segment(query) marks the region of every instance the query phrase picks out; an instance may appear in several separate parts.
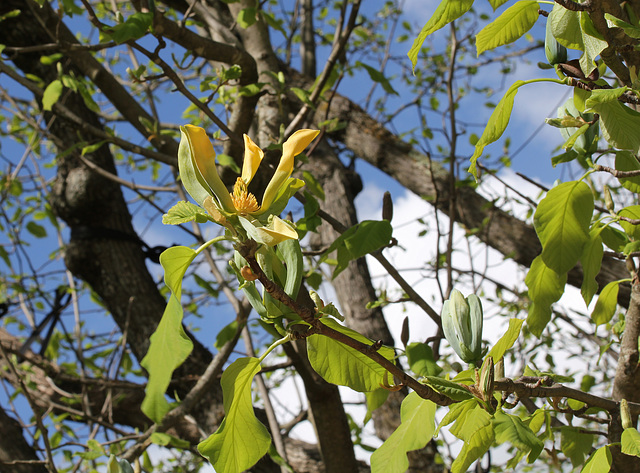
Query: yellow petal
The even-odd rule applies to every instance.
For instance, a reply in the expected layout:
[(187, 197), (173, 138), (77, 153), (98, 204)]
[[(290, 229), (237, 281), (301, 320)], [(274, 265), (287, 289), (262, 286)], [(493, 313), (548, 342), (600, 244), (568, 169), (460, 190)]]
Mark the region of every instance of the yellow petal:
[(256, 229), (260, 236), (261, 241), (269, 246), (273, 246), (290, 239), (298, 239), (298, 235), (295, 229), (287, 223), (275, 215), (269, 224), (263, 227), (259, 227)]
[(232, 212), (235, 210), (229, 193), (218, 175), (215, 163), (215, 152), (212, 144), (203, 128), (190, 125), (186, 125), (180, 129), (187, 138), (192, 158), (196, 165), (198, 170), (225, 211)]
[(264, 156), (263, 152), (251, 139), (247, 134), (243, 135), (244, 139), (245, 148), (242, 172), (242, 180), (248, 185), (253, 178)]
[(311, 130), (306, 129), (296, 131), (283, 145), (283, 151), (281, 159), (273, 177), (266, 188), (261, 205), (261, 212), (266, 212), (276, 196), (279, 189), (286, 181), (290, 176), (293, 170), (295, 156), (301, 153), (313, 140), (320, 132), (317, 130)]

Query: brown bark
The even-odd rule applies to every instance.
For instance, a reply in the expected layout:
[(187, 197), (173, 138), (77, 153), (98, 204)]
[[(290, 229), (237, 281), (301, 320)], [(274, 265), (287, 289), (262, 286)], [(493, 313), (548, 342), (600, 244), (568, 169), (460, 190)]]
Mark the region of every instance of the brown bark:
[(0, 405), (0, 471), (14, 473), (46, 473), (48, 470), (44, 463), (37, 455), (34, 449), (28, 444), (23, 435), (23, 430), (21, 425), (13, 418), (6, 413), (4, 409)]

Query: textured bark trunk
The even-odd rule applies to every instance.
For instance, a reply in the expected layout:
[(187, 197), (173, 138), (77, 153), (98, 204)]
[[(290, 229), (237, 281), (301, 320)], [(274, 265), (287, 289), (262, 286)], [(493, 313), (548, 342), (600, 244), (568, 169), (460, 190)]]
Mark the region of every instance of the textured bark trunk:
[(15, 419), (11, 417), (0, 406), (0, 471), (14, 473), (47, 473), (48, 470), (45, 464), (37, 455), (34, 449), (28, 444), (23, 435), (23, 429)]

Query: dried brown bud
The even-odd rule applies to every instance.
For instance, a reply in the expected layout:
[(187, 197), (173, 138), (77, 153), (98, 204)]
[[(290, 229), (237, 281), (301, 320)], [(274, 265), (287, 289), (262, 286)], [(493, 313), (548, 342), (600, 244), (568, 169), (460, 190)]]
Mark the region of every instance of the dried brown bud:
[(386, 191), (383, 196), (382, 217), (383, 220), (391, 221), (393, 217), (393, 204), (391, 195), (389, 191)]
[(242, 277), (247, 281), (254, 281), (258, 279), (258, 277), (252, 270), (249, 266), (245, 266), (241, 268), (240, 272)]

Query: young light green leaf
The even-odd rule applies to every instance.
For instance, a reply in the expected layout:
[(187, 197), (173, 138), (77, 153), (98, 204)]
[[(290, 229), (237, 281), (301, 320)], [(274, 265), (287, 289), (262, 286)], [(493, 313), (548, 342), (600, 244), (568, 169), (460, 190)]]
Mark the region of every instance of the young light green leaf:
[(371, 473), (402, 473), (406, 471), (409, 465), (406, 452), (424, 448), (433, 436), (435, 428), (435, 419), (436, 405), (431, 401), (420, 398), (415, 392), (411, 392), (402, 402), (401, 411), (401, 424), (387, 440), (371, 455)]
[(473, 176), (477, 178), (476, 161), (481, 156), (485, 146), (498, 140), (504, 132), (510, 119), (515, 97), (519, 88), (526, 83), (522, 81), (516, 81), (508, 90), (496, 106), (488, 121), (486, 126), (480, 138), (475, 146), (475, 150), (470, 160), (471, 164), (468, 170)]
[(52, 107), (59, 99), (63, 89), (63, 83), (59, 80), (55, 80), (48, 84), (43, 93), (42, 102), (44, 112), (45, 111), (51, 111)]
[(146, 34), (150, 27), (153, 19), (153, 14), (149, 12), (138, 12), (127, 17), (126, 21), (113, 27), (113, 31), (110, 35), (116, 43), (121, 44), (129, 40), (132, 40), (140, 38)]
[(414, 342), (416, 343), (410, 343), (406, 348), (406, 352), (410, 369), (416, 374), (420, 376), (437, 376), (442, 370), (435, 361), (431, 347), (425, 343)]
[[(612, 463), (612, 456), (609, 445), (605, 445), (594, 452), (589, 458), (580, 473), (606, 473), (610, 471)], [(623, 442), (623, 454), (624, 452), (624, 440)], [(624, 431), (622, 435), (624, 438)]]
[(198, 449), (201, 455), (208, 459), (218, 473), (239, 473), (250, 468), (268, 451), (271, 439), (267, 429), (255, 416), (252, 403), (251, 384), (254, 377), (261, 369), (260, 363), (257, 358), (248, 357), (238, 359), (231, 364), (224, 372), (221, 379), (225, 417), (217, 431), (199, 444)]
[(579, 14), (580, 26), (582, 34), (582, 39), (584, 46), (584, 53), (579, 60), (580, 66), (585, 76), (589, 76), (591, 73), (597, 66), (595, 62), (596, 57), (601, 54), (604, 49), (608, 47), (608, 44), (600, 33), (595, 27), (588, 12), (582, 11)]
[(370, 220), (366, 220), (350, 228), (334, 241), (332, 245), (324, 252), (320, 259), (321, 263), (325, 261), (333, 251), (337, 251), (337, 264), (333, 274), (333, 278), (337, 277), (347, 266), (349, 262), (381, 248), (388, 244), (392, 235), (392, 228), (390, 223), (386, 220), (376, 221)]
[[(386, 370), (368, 357), (354, 349), (325, 336), (314, 334), (307, 338), (307, 348), (309, 360), (314, 370), (328, 382), (339, 385), (347, 386), (359, 392), (367, 392), (376, 390), (384, 384)], [(374, 344), (371, 340), (329, 318), (322, 318), (322, 323), (363, 343)], [(384, 346), (377, 352), (389, 360), (394, 360), (394, 350)]]
[(483, 28), (476, 36), (476, 41), (477, 55), (479, 56), (482, 52), (493, 49), (506, 44), (512, 43), (526, 33), (535, 23), (539, 16), (538, 11), (540, 7), (536, 0), (520, 0), (503, 12), (498, 18), (488, 25)]
[(426, 37), (434, 32), (460, 17), (470, 10), (473, 4), (473, 0), (442, 0), (430, 19), (424, 26), (408, 52), (408, 56), (412, 63), (413, 69), (415, 70), (418, 54)]
[(283, 289), (291, 298), (296, 299), (301, 285), (303, 273), (303, 258), (300, 246), (299, 241), (294, 239), (290, 239), (282, 242), (277, 245), (277, 254), (286, 267), (286, 278)]
[(586, 109), (589, 109), (596, 105), (608, 102), (615, 101), (627, 91), (630, 90), (628, 87), (620, 87), (612, 89), (594, 89), (586, 100), (585, 105)]
[(591, 110), (599, 114), (600, 118), (599, 122), (601, 127), (603, 136), (608, 143), (613, 147), (625, 150), (630, 150), (637, 154), (640, 152), (640, 133), (636, 130), (640, 129), (640, 113), (637, 112), (617, 101), (611, 101), (597, 104), (593, 106)]
[(388, 389), (384, 388), (380, 388), (373, 391), (367, 392), (365, 394), (367, 407), (367, 411), (365, 417), (363, 421), (363, 425), (365, 425), (371, 420), (373, 411), (382, 406), (387, 399), (390, 393)]
[(492, 357), (496, 364), (513, 345), (519, 336), (524, 320), (513, 318), (509, 320), (509, 325), (506, 332), (491, 349), (487, 355)]
[(356, 65), (364, 68), (367, 72), (371, 80), (380, 84), (386, 93), (394, 95), (398, 95), (397, 91), (394, 90), (389, 81), (380, 70), (372, 67), (359, 61), (356, 61)]
[(534, 217), (534, 226), (543, 247), (542, 255), (545, 265), (560, 274), (566, 273), (575, 266), (581, 255), (584, 247), (589, 240), (589, 226), (594, 208), (593, 195), (588, 185), (581, 181), (570, 181), (561, 184), (551, 189), (538, 205)]
[(591, 449), (594, 439), (594, 435), (581, 432), (578, 428), (565, 426), (561, 428), (561, 450), (571, 461), (572, 465), (575, 467), (584, 463), (585, 457)]
[[(626, 150), (616, 152), (615, 165), (615, 169), (619, 171), (640, 171), (640, 164), (634, 154)], [(622, 186), (634, 193), (640, 193), (640, 175), (627, 178), (618, 178)]]
[(611, 28), (615, 27), (620, 28), (624, 31), (626, 35), (632, 38), (636, 39), (640, 39), (640, 27), (631, 24), (619, 19), (608, 13), (605, 13), (604, 16), (607, 22), (607, 25)]
[(468, 412), (472, 411), (478, 407), (477, 399), (473, 398), (468, 400), (453, 404), (448, 407), (449, 411), (447, 412), (438, 426), (434, 436), (437, 436), (440, 430), (440, 429), (454, 421), (462, 418), (466, 416)]
[(553, 35), (560, 44), (570, 49), (584, 50), (584, 45), (582, 37), (582, 30), (580, 24), (580, 18), (578, 12), (571, 11), (556, 3), (548, 17), (547, 21), (551, 23), (551, 31)]
[(604, 287), (599, 296), (594, 309), (591, 315), (591, 317), (596, 326), (608, 323), (612, 318), (614, 316), (617, 305), (617, 299), (620, 281), (614, 281), (609, 283)]
[(179, 201), (162, 216), (162, 223), (164, 224), (177, 225), (194, 220), (201, 223), (211, 219), (208, 213), (202, 208), (187, 201)]
[(466, 389), (457, 383), (447, 379), (434, 376), (425, 376), (426, 379), (429, 385), (439, 392), (447, 396), (456, 401), (462, 401), (470, 399), (474, 396)]
[(600, 270), (604, 251), (602, 239), (600, 235), (602, 231), (603, 227), (595, 224), (589, 232), (589, 241), (584, 247), (580, 259), (583, 270), (583, 281), (581, 287), (581, 294), (586, 305), (589, 305), (598, 288), (596, 277)]
[(640, 457), (640, 434), (636, 428), (631, 427), (625, 429), (622, 434), (621, 439), (621, 444), (622, 453), (626, 454)]
[(142, 366), (147, 370), (149, 376), (141, 411), (156, 423), (160, 422), (169, 409), (165, 394), (170, 382), (173, 371), (184, 362), (192, 350), (193, 344), (190, 338), (186, 334), (182, 325), (183, 311), (180, 301), (183, 278), (187, 268), (195, 257), (196, 251), (183, 245), (166, 249), (160, 256), (160, 260), (165, 272), (165, 282), (172, 292), (161, 320), (156, 330), (150, 338), (149, 350), (141, 362)]
[(451, 473), (462, 473), (466, 472), (472, 463), (484, 455), (493, 443), (495, 438), (495, 432), (491, 416), (478, 407), (474, 412), (477, 415), (471, 416), (467, 416), (467, 423), (472, 420), (474, 425), (467, 427), (465, 425), (465, 429), (469, 434), (460, 452), (454, 461), (451, 467)]
[(505, 413), (501, 411), (497, 411), (494, 417), (495, 440), (499, 444), (509, 442), (519, 450), (528, 455), (528, 463), (532, 463), (540, 454), (543, 448), (544, 444), (524, 422), (519, 417)]
[(533, 303), (529, 308), (527, 320), (527, 324), (531, 332), (538, 337), (539, 337), (549, 321), (551, 316), (551, 305), (558, 300), (559, 300), (563, 293), (567, 278), (567, 273), (560, 275), (550, 268), (546, 266), (540, 255), (534, 259), (526, 276), (525, 281), (528, 288), (528, 294)]
[[(627, 221), (622, 220), (619, 222), (622, 227), (627, 235), (636, 241), (640, 240), (640, 225), (636, 225), (632, 223)], [(624, 217), (632, 219), (640, 219), (640, 205), (632, 205), (634, 206), (629, 206), (622, 209), (618, 212), (618, 215)]]

